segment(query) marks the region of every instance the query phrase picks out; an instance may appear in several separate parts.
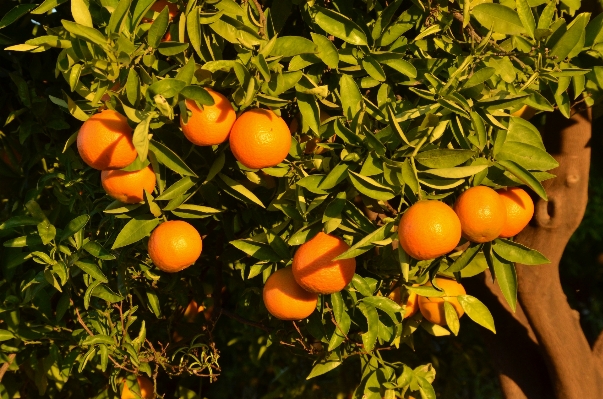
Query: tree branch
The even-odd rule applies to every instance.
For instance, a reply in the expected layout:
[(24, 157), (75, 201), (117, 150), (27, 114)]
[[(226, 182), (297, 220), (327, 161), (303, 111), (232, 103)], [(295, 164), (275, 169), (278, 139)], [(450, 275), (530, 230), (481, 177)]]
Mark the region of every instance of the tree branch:
[(14, 353), (9, 355), (8, 354), (8, 358), (7, 362), (4, 363), (0, 369), (0, 382), (1, 382), (5, 374), (8, 370), (10, 366), (16, 357), (16, 354)]
[(254, 3), (258, 11), (260, 18), (260, 23), (262, 26), (260, 29), (260, 35), (265, 37), (266, 21), (265, 15), (262, 9), (261, 5), (258, 0), (253, 0)]

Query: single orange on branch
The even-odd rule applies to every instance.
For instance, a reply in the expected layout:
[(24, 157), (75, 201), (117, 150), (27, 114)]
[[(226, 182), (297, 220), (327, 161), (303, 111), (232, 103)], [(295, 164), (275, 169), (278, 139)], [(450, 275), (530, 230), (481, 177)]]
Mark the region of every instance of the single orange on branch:
[(205, 105), (201, 110), (193, 100), (186, 100), (185, 103), (187, 108), (191, 113), (185, 124), (183, 116), (180, 119), (181, 128), (186, 138), (194, 144), (200, 146), (208, 146), (221, 144), (226, 141), (236, 120), (236, 113), (227, 98), (221, 94), (211, 90), (207, 90), (214, 101), (214, 105)]
[(282, 320), (288, 320), (293, 321), (307, 318), (316, 308), (318, 296), (316, 293), (309, 292), (303, 289), (295, 280), (291, 267), (287, 267), (274, 272), (267, 280), (263, 290), (263, 301), (268, 311), (275, 317)]
[(154, 190), (156, 183), (156, 177), (151, 167), (148, 166), (140, 170), (131, 172), (119, 170), (106, 170), (101, 172), (101, 183), (106, 193), (113, 198), (119, 201), (132, 204), (144, 201), (144, 190), (150, 193)]
[[(446, 292), (443, 297), (426, 297), (420, 296), (418, 302), (419, 308), (424, 318), (432, 323), (443, 326), (447, 325), (445, 315), (444, 302), (447, 301), (453, 306), (459, 318), (463, 316), (464, 310), (458, 301), (457, 296), (466, 294), (464, 287), (456, 281), (442, 278), (436, 278), (435, 281), (437, 286)], [(426, 286), (433, 286), (430, 282)]]
[[(155, 399), (154, 389), (154, 385), (152, 381), (148, 378), (144, 376), (138, 376), (137, 381), (140, 391), (140, 396), (144, 399)], [(121, 399), (137, 399), (138, 397), (135, 393), (130, 390), (124, 380), (121, 396)]]
[(517, 187), (512, 187), (497, 191), (501, 198), (505, 206), (506, 212), (506, 220), (499, 237), (506, 238), (513, 237), (519, 233), (525, 228), (532, 218), (534, 213), (534, 202), (526, 191)]
[(447, 254), (457, 246), (461, 237), (461, 224), (457, 215), (447, 204), (434, 200), (422, 200), (411, 206), (401, 217), (398, 230), (400, 244), (408, 255), (418, 260), (429, 260)]
[(289, 128), (283, 119), (272, 111), (264, 109), (257, 108), (245, 112), (237, 119), (232, 128), (229, 141), (231, 150), (236, 159), (244, 166), (251, 169), (260, 169), (275, 166), (284, 160), (287, 156), (289, 152), (291, 144), (291, 134)]
[(132, 129), (129, 125), (126, 117), (113, 110), (105, 110), (94, 115), (84, 122), (78, 133), (77, 140), (77, 147), (80, 155), (86, 164), (97, 170), (118, 169), (124, 168), (133, 162), (137, 158), (137, 153), (132, 141)]
[(310, 292), (321, 294), (331, 294), (340, 291), (348, 285), (355, 274), (356, 262), (355, 258), (336, 260), (333, 259), (346, 252), (350, 247), (343, 240), (337, 237), (320, 232), (313, 238), (299, 247), (294, 256), (292, 264), (292, 269), (295, 279), (302, 288)]
[(200, 256), (202, 251), (202, 239), (198, 232), (193, 226), (186, 222), (182, 221), (170, 221), (160, 224), (151, 234), (148, 244), (148, 249), (149, 255), (154, 264), (161, 270), (165, 272), (172, 273), (178, 272), (194, 264)]
[(505, 224), (506, 218), (506, 208), (501, 197), (497, 192), (490, 188), (485, 186), (477, 186), (464, 191), (457, 199), (454, 205), (454, 209), (461, 223), (463, 237), (475, 243), (483, 243), (491, 241), (498, 237), (501, 233)]

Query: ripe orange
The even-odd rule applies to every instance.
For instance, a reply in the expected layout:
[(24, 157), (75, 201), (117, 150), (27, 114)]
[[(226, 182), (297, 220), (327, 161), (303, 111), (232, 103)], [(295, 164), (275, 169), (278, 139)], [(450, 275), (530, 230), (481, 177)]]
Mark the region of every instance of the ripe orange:
[(263, 289), (263, 301), (268, 311), (275, 317), (282, 320), (300, 320), (306, 318), (316, 309), (318, 294), (305, 291), (295, 280), (291, 267), (287, 267), (278, 270), (269, 277)]
[[(436, 283), (439, 288), (443, 289), (446, 295), (443, 297), (424, 297), (420, 296), (418, 302), (419, 307), (422, 314), (425, 319), (435, 324), (443, 326), (447, 325), (444, 307), (444, 302), (447, 301), (455, 308), (459, 318), (464, 314), (464, 310), (456, 298), (457, 296), (466, 294), (464, 287), (456, 281), (442, 278), (436, 278)], [(430, 282), (425, 285), (431, 286)]]
[[(138, 376), (137, 380), (140, 390), (141, 395), (140, 396), (144, 399), (155, 399), (154, 389), (154, 385), (152, 381), (146, 377), (142, 376)], [(135, 399), (139, 397), (130, 390), (125, 382), (123, 384), (123, 388), (121, 396), (121, 399)]]
[(113, 110), (105, 110), (90, 117), (82, 126), (79, 131), (77, 139), (77, 145), (80, 155), (86, 164), (95, 169), (101, 170), (114, 169), (120, 169), (127, 166), (135, 160), (137, 153), (132, 142), (132, 128), (128, 125), (126, 117)]
[(236, 120), (236, 114), (227, 98), (221, 94), (208, 89), (208, 91), (215, 103), (210, 106), (205, 106), (201, 110), (193, 100), (186, 100), (186, 106), (192, 113), (185, 125), (182, 116), (180, 120), (181, 127), (186, 138), (194, 144), (200, 146), (208, 146), (220, 144), (226, 141)]
[[(410, 293), (410, 294), (407, 300), (404, 314), (404, 318), (408, 318), (412, 316), (419, 310), (418, 301), (418, 297), (416, 293)], [(398, 304), (402, 305), (401, 300), (401, 287), (397, 287), (396, 289), (389, 294), (389, 298)]]
[(456, 214), (449, 206), (442, 202), (434, 200), (423, 200), (414, 204), (405, 212), (400, 221), (398, 232), (401, 247), (412, 257), (419, 260), (432, 259), (443, 255), (453, 250), (459, 243), (461, 236), (461, 224)]
[(104, 189), (108, 195), (117, 200), (126, 203), (138, 203), (144, 200), (144, 189), (150, 193), (154, 190), (156, 182), (156, 177), (150, 165), (140, 170), (131, 172), (119, 170), (106, 170), (101, 172), (101, 182)]
[(172, 273), (180, 271), (194, 264), (200, 256), (202, 251), (202, 240), (198, 232), (193, 226), (186, 222), (182, 221), (169, 221), (161, 224), (152, 232), (148, 244), (148, 249), (149, 255), (154, 264), (161, 270), (165, 272)]
[(506, 221), (502, 230), (499, 236), (505, 238), (512, 237), (516, 235), (524, 229), (531, 219), (534, 213), (534, 204), (528, 193), (522, 189), (517, 187), (512, 187), (505, 190), (497, 190), (506, 208)]
[(522, 107), (511, 114), (513, 116), (522, 118), (526, 120), (529, 120), (536, 114), (537, 110), (527, 105), (523, 105)]
[(232, 128), (230, 135), (230, 147), (232, 152), (238, 161), (246, 167), (253, 169), (259, 169), (277, 165), (285, 159), (289, 151), (291, 143), (291, 134), (287, 125), (283, 119), (269, 110), (256, 108), (245, 112), (237, 119)]
[(502, 199), (498, 193), (489, 187), (483, 186), (477, 186), (469, 189), (462, 193), (457, 199), (454, 205), (454, 210), (458, 216), (461, 223), (463, 237), (473, 242), (480, 243), (488, 242), (498, 237), (503, 229), (506, 218), (506, 209)]
[(292, 269), (295, 279), (300, 286), (307, 291), (320, 294), (330, 294), (340, 291), (347, 286), (354, 276), (356, 265), (355, 258), (339, 260), (332, 260), (350, 248), (343, 240), (337, 237), (320, 232), (313, 238), (299, 247), (294, 256), (292, 264)]

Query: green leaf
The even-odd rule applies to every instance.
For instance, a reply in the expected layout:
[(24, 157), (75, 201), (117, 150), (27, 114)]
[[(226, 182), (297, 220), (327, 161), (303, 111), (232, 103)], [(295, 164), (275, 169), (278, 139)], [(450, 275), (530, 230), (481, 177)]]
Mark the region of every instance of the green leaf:
[(482, 3), (474, 7), (471, 12), (472, 17), (476, 19), (484, 28), (495, 31), (493, 32), (509, 35), (519, 35), (526, 32), (517, 13), (512, 9), (501, 4), (491, 3)]
[(128, 73), (126, 84), (126, 92), (127, 98), (131, 106), (135, 106), (138, 102), (140, 95), (140, 80), (138, 75), (134, 68), (131, 68)]
[(446, 269), (446, 272), (449, 273), (459, 272), (469, 265), (482, 248), (482, 244), (472, 244), (455, 260), (451, 266)]
[(191, 204), (182, 204), (175, 209), (171, 211), (174, 215), (183, 218), (206, 218), (221, 212), (220, 210), (210, 207)]
[(362, 59), (361, 64), (363, 68), (368, 74), (372, 78), (380, 82), (386, 81), (386, 76), (384, 70), (379, 64), (376, 59), (369, 55), (367, 55)]
[(339, 54), (334, 44), (327, 37), (311, 32), (312, 40), (316, 46), (318, 51), (316, 54), (317, 57), (331, 69), (337, 69), (339, 62)]
[(167, 4), (153, 22), (149, 30), (147, 40), (149, 47), (153, 48), (157, 48), (161, 42), (161, 40), (166, 33), (169, 22), (169, 12)]
[(160, 220), (151, 216), (145, 216), (139, 216), (130, 220), (119, 233), (111, 249), (115, 249), (123, 247), (139, 241), (144, 238), (150, 235), (150, 234), (155, 227), (159, 225)]
[(349, 249), (334, 259), (335, 260), (354, 258), (366, 252), (374, 247), (373, 242), (381, 241), (388, 237), (393, 226), (393, 223), (387, 223), (371, 233), (366, 236), (356, 243)]
[(548, 200), (546, 193), (543, 187), (539, 181), (528, 171), (524, 168), (518, 164), (510, 160), (502, 160), (497, 162), (504, 168), (515, 176), (521, 181), (527, 185), (537, 194), (546, 201)]
[(369, 296), (371, 297), (366, 297), (361, 300), (364, 303), (370, 304), (372, 306), (386, 313), (394, 323), (399, 323), (402, 317), (403, 311), (401, 306), (392, 300), (388, 298), (380, 296)]
[(158, 47), (159, 53), (165, 56), (173, 56), (181, 53), (185, 51), (189, 47), (189, 43), (169, 42), (161, 42)]
[(432, 168), (450, 168), (462, 164), (474, 156), (475, 152), (468, 150), (437, 149), (421, 152), (415, 157), (416, 161), (425, 166)]
[(273, 262), (279, 262), (281, 258), (269, 245), (248, 239), (239, 240), (231, 241), (230, 244), (249, 255), (254, 257), (259, 260)]
[(156, 82), (151, 85), (148, 89), (153, 95), (161, 95), (166, 98), (171, 98), (177, 95), (186, 87), (186, 83), (178, 79), (172, 78), (166, 78)]
[(215, 104), (213, 97), (209, 93), (205, 88), (198, 86), (190, 85), (183, 88), (180, 92), (180, 94), (188, 99), (194, 100), (203, 105), (210, 106)]
[(453, 168), (431, 169), (425, 170), (420, 173), (425, 173), (440, 177), (448, 178), (453, 179), (457, 179), (472, 176), (488, 168), (490, 165), (475, 165), (471, 166), (465, 166)]
[(179, 156), (163, 144), (158, 142), (152, 139), (149, 144), (149, 149), (156, 157), (158, 162), (164, 165), (175, 172), (181, 174), (179, 175), (197, 177), (197, 176), (182, 160)]
[(355, 115), (358, 113), (361, 107), (362, 100), (362, 96), (358, 87), (352, 76), (343, 74), (340, 79), (340, 94), (343, 111), (347, 120), (353, 120)]
[(417, 77), (417, 71), (415, 67), (409, 62), (400, 58), (400, 54), (396, 53), (375, 53), (372, 57), (381, 64), (386, 65), (408, 77), (413, 78), (413, 79)]
[(134, 28), (139, 25), (143, 18), (145, 14), (149, 11), (151, 7), (155, 2), (157, 0), (137, 0), (136, 5), (132, 14), (131, 27), (131, 31), (134, 31)]
[(374, 180), (368, 177), (363, 176), (357, 173), (348, 170), (348, 176), (350, 180), (356, 189), (361, 193), (371, 198), (385, 201), (391, 199), (395, 196), (394, 192), (389, 188), (380, 184)]
[(1, 329), (0, 330), (0, 342), (15, 338), (14, 334), (7, 330)]
[(516, 0), (516, 7), (519, 18), (528, 35), (533, 39), (535, 38), (534, 34), (536, 26), (533, 13), (527, 0)]
[(468, 295), (461, 295), (457, 297), (457, 298), (465, 312), (473, 321), (482, 326), (495, 333), (496, 331), (493, 318), (490, 312), (486, 306), (480, 301), (476, 298), (472, 296)]
[(86, 214), (87, 215), (82, 215), (77, 217), (73, 219), (67, 224), (62, 232), (60, 237), (58, 239), (59, 242), (64, 240), (73, 235), (79, 231), (89, 222), (90, 216)]
[(502, 258), (508, 261), (528, 265), (538, 265), (551, 263), (548, 259), (538, 251), (526, 247), (521, 244), (509, 240), (501, 239), (494, 240), (493, 251)]
[(345, 41), (353, 45), (367, 45), (367, 39), (363, 30), (354, 22), (343, 15), (334, 11), (319, 6), (315, 6), (314, 9), (316, 12), (314, 16), (314, 22), (321, 28), (328, 33)]
[(109, 32), (115, 33), (119, 33), (123, 27), (123, 24), (126, 19), (131, 4), (131, 0), (120, 0), (117, 6), (111, 15), (109, 22), (108, 27)]
[(217, 174), (223, 182), (231, 189), (250, 201), (264, 208), (265, 207), (259, 198), (249, 190), (240, 183), (221, 173)]
[(13, 23), (20, 18), (25, 15), (31, 10), (38, 6), (35, 4), (19, 4), (13, 8), (6, 14), (3, 17), (0, 21), (0, 29), (1, 29)]
[(549, 154), (545, 151), (537, 147), (524, 143), (510, 141), (506, 141), (494, 158), (499, 161), (512, 161), (528, 170), (532, 170), (547, 171), (555, 168), (559, 166), (559, 163)]
[(453, 305), (449, 301), (444, 301), (444, 307), (445, 319), (448, 327), (456, 337), (459, 334), (460, 324), (457, 312)]
[(377, 311), (374, 307), (369, 304), (360, 301), (357, 305), (358, 308), (366, 318), (368, 327), (368, 332), (361, 334), (361, 336), (365, 351), (370, 352), (374, 349), (376, 341), (378, 336), (379, 328), (379, 316)]
[(513, 262), (509, 262), (500, 257), (495, 251), (492, 258), (494, 268), (497, 282), (506, 300), (513, 312), (516, 312), (517, 294), (517, 288), (518, 286), (515, 265)]
[(442, 297), (446, 295), (445, 291), (440, 291), (435, 288), (432, 286), (419, 286), (415, 287), (413, 286), (411, 287), (407, 287), (407, 288), (410, 292), (415, 293), (420, 296), (427, 297)]
[[(202, 59), (204, 58), (201, 48), (202, 45), (201, 40), (201, 27), (199, 11), (199, 7), (195, 7), (187, 14), (186, 21), (186, 28), (189, 39), (190, 42), (198, 56)], [(222, 12), (218, 13), (218, 19), (222, 14)]]
[(575, 18), (569, 28), (555, 44), (549, 53), (549, 57), (557, 57), (556, 62), (562, 62), (579, 43), (580, 41), (584, 39), (584, 34), (587, 22), (590, 15), (589, 13), (582, 13)]
[(317, 53), (318, 49), (317, 45), (308, 39), (298, 36), (284, 36), (277, 38), (270, 54), (272, 56), (292, 57), (296, 55), (308, 53)]
[(326, 361), (315, 364), (308, 376), (307, 375), (306, 380), (319, 376), (328, 372), (336, 368), (344, 362), (340, 360), (326, 360)]
[(91, 255), (99, 259), (106, 260), (114, 260), (115, 256), (98, 243), (94, 241), (89, 241), (83, 245), (83, 249)]
[(96, 280), (106, 283), (109, 282), (107, 278), (101, 270), (96, 263), (91, 260), (87, 259), (82, 259), (75, 262), (75, 265), (83, 271), (91, 276)]
[(100, 46), (107, 51), (109, 48), (106, 37), (99, 31), (93, 28), (85, 26), (66, 20), (62, 20), (61, 22), (64, 28), (72, 34), (92, 43), (98, 44)]
[(135, 129), (133, 134), (132, 141), (136, 150), (138, 155), (138, 159), (142, 162), (146, 161), (148, 153), (149, 147), (149, 128), (151, 120), (151, 115), (148, 115), (144, 120), (137, 125)]
[(32, 14), (36, 14), (37, 15), (46, 13), (57, 7), (59, 5), (66, 2), (68, 0), (45, 0), (40, 6), (31, 12)]
[(496, 71), (496, 69), (492, 67), (484, 67), (474, 72), (466, 81), (463, 86), (463, 89), (471, 88), (487, 81), (493, 76)]

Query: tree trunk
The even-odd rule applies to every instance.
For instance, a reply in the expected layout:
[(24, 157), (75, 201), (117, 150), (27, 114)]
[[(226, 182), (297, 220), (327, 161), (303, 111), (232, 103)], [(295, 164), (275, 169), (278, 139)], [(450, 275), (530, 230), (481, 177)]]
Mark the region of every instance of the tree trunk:
[[(535, 266), (517, 265), (519, 306), (517, 314), (503, 316), (510, 311), (498, 293), (498, 287), (485, 280), (473, 281), (469, 288), (485, 296), (494, 313), (503, 313), (498, 319), (499, 334), (486, 338), (501, 374), (501, 385), (507, 399), (536, 399), (554, 397), (558, 399), (598, 399), (603, 397), (603, 369), (600, 355), (603, 351), (603, 338), (599, 339), (592, 351), (580, 325), (578, 312), (570, 308), (562, 288), (559, 275), (559, 263), (566, 245), (583, 218), (588, 198), (588, 182), (590, 163), (591, 111), (587, 110), (573, 115), (569, 120), (556, 113), (548, 116), (542, 137), (548, 151), (561, 165), (551, 172), (557, 177), (542, 183), (549, 198), (548, 202), (538, 199), (535, 204), (535, 214), (531, 224), (517, 237), (517, 241), (541, 252), (552, 262), (547, 265)], [(549, 378), (541, 376), (545, 367)]]

